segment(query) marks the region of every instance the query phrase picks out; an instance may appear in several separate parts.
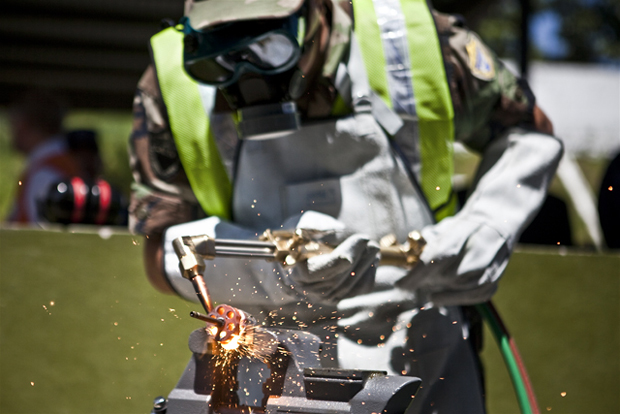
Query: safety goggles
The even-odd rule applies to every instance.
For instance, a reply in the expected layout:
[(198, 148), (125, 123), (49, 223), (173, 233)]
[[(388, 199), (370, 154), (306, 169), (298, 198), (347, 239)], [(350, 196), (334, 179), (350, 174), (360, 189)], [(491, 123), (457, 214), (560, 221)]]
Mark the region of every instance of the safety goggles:
[(236, 82), (243, 73), (252, 72), (264, 75), (272, 75), (285, 72), (296, 64), (301, 54), (298, 38), (300, 26), (297, 14), (287, 18), (255, 22), (239, 22), (223, 24), (204, 31), (198, 31), (191, 27), (189, 19), (184, 18), (179, 22), (183, 25), (184, 39), (184, 66), (187, 73), (198, 82), (220, 87), (224, 87)]

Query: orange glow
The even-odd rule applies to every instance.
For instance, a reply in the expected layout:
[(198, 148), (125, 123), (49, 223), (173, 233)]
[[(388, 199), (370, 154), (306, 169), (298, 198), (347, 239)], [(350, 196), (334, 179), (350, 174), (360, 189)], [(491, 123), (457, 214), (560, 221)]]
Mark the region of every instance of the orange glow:
[(240, 343), (239, 344), (240, 336), (238, 335), (232, 335), (230, 340), (226, 342), (227, 343), (221, 342), (222, 349), (223, 348), (229, 351), (237, 349), (239, 347)]

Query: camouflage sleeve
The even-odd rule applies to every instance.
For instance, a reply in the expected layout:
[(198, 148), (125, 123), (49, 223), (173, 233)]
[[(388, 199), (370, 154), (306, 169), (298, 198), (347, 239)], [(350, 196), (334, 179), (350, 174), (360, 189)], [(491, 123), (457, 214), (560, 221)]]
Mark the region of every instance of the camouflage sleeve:
[(129, 148), (130, 162), (133, 178), (129, 216), (129, 228), (133, 233), (148, 235), (162, 233), (166, 227), (205, 217), (194, 196), (180, 162), (172, 135), (168, 127), (166, 113), (157, 84), (154, 68), (149, 66), (139, 82), (133, 105), (133, 124)]
[(434, 12), (434, 15), (441, 41), (455, 113), (455, 139), (480, 152), (495, 137), (508, 127), (515, 126), (531, 127), (533, 120), (532, 112), (535, 104), (535, 99), (526, 81), (521, 79), (508, 70), (492, 51), (482, 42), (478, 35), (466, 28), (462, 20), (455, 16)]

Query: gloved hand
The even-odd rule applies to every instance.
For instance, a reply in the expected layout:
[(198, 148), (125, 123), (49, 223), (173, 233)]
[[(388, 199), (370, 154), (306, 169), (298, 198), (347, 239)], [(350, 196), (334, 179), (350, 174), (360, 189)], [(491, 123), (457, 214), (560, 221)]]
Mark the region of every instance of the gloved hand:
[[(280, 263), (269, 263), (259, 259), (246, 260), (220, 257), (208, 262), (206, 276), (207, 284), (214, 298), (226, 301), (234, 306), (247, 306), (253, 304), (266, 304), (270, 306), (299, 301), (299, 296), (304, 295), (310, 302), (333, 303), (343, 298), (365, 292), (373, 286), (378, 257), (379, 246), (365, 236), (348, 232), (342, 223), (331, 217), (311, 210), (286, 220), (279, 229), (311, 229), (315, 240), (336, 247), (332, 252), (297, 263), (294, 267), (284, 268)], [(178, 259), (171, 243), (176, 237), (206, 234), (211, 237), (225, 239), (249, 240), (256, 237), (257, 233), (214, 217), (169, 227), (164, 235), (164, 262), (167, 278), (176, 291), (185, 298), (195, 300), (195, 294), (190, 282), (183, 278), (179, 272)]]
[(555, 137), (515, 128), (494, 139), (485, 150), (479, 169), (475, 189), (461, 210), (455, 215), (422, 230), (422, 234), (427, 243), (420, 257), (420, 263), (408, 274), (397, 282), (396, 286), (406, 290), (423, 291), (430, 300), (439, 305), (460, 305), (477, 303), (489, 300), (497, 288), (498, 281), (507, 265), (512, 248), (527, 225), (534, 217), (543, 201), (550, 182), (562, 154), (562, 144)]
[(510, 253), (509, 243), (505, 236), (486, 224), (455, 217), (443, 219), (439, 224), (429, 226), (421, 231), (427, 243), (420, 257), (419, 264), (395, 285), (406, 290), (416, 290), (424, 293), (425, 298), (437, 305), (459, 305), (480, 303), (490, 299), (497, 289), (497, 282), (507, 264)]
[(344, 298), (364, 293), (370, 290), (374, 284), (375, 274), (379, 259), (379, 245), (367, 236), (360, 234), (353, 234), (347, 231), (342, 223), (328, 215), (312, 211), (308, 211), (300, 215), (290, 218), (281, 227), (290, 228), (312, 230), (315, 235), (314, 240), (333, 246), (337, 246), (333, 251), (307, 259), (286, 270), (284, 274), (284, 280), (286, 284), (301, 292), (312, 302), (335, 303)]

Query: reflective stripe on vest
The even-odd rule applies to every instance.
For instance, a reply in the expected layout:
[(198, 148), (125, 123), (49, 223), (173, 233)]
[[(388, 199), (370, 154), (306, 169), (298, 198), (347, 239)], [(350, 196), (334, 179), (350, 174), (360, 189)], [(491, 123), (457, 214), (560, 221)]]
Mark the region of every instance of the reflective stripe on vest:
[[(456, 197), (452, 190), (454, 128), (453, 123), (454, 113), (437, 31), (430, 11), (425, 0), (354, 0), (355, 28), (365, 61), (371, 87), (389, 105), (399, 112), (417, 116), (420, 140), (421, 170), (421, 186), (437, 221), (455, 213)], [(390, 48), (391, 54), (386, 58), (385, 48)]]
[(171, 27), (158, 33), (151, 38), (152, 55), (162, 96), (168, 115), (168, 120), (181, 162), (192, 189), (201, 206), (207, 215), (230, 220), (232, 186), (223, 164), (209, 124), (209, 114), (212, 108), (204, 108), (199, 88), (204, 88), (215, 97), (215, 88), (200, 86), (184, 72), (182, 61), (183, 45), (183, 34)]

